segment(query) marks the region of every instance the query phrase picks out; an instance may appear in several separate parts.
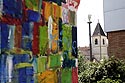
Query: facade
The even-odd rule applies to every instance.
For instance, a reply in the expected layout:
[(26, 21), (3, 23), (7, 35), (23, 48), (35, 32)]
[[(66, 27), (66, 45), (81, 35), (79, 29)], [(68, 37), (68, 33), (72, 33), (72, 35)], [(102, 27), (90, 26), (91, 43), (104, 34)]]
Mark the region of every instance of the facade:
[(85, 58), (85, 59), (90, 60), (90, 48), (88, 47), (79, 47), (78, 50), (79, 50), (79, 54), (86, 57)]
[(110, 56), (115, 56), (119, 58), (125, 58), (125, 7), (124, 3), (125, 5), (125, 0), (104, 0), (104, 24), (105, 30), (107, 33), (108, 41), (109, 39), (108, 54)]
[(108, 44), (107, 43), (107, 38), (100, 24), (101, 23), (97, 23), (96, 27), (92, 36), (92, 54), (94, 57), (95, 58), (98, 60), (100, 60), (104, 58), (108, 58), (107, 51)]

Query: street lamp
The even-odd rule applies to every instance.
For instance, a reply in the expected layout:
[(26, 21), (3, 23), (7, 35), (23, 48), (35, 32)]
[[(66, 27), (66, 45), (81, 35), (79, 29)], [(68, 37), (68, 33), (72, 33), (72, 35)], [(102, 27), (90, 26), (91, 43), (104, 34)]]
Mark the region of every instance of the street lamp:
[(91, 14), (88, 15), (88, 20), (90, 21), (86, 22), (89, 24), (89, 36), (90, 48), (90, 61), (93, 61), (92, 54), (92, 50), (91, 37), (91, 22), (92, 24), (91, 19)]

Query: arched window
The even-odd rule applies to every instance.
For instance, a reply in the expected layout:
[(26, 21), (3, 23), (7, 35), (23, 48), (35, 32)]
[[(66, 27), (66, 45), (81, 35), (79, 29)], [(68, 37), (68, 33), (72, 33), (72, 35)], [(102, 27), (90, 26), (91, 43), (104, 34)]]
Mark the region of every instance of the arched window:
[(105, 45), (105, 40), (103, 38), (103, 45)]
[(95, 39), (95, 45), (98, 45), (98, 39)]

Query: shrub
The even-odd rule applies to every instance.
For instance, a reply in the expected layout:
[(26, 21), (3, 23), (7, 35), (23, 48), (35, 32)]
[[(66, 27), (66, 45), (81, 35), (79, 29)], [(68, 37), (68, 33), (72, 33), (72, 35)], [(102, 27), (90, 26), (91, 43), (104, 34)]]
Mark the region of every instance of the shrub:
[(118, 79), (117, 80), (113, 80), (109, 78), (105, 79), (104, 79), (100, 81), (97, 81), (97, 83), (122, 83), (122, 81)]
[(125, 77), (124, 79), (125, 75), (125, 61), (117, 59), (118, 58), (112, 57), (107, 60), (101, 61), (100, 63), (94, 62), (96, 63), (92, 62), (86, 62), (84, 59), (83, 61), (84, 57), (78, 57), (80, 58), (79, 61), (79, 83), (81, 82), (82, 83), (98, 83), (96, 82), (101, 83), (121, 83), (125, 82)]

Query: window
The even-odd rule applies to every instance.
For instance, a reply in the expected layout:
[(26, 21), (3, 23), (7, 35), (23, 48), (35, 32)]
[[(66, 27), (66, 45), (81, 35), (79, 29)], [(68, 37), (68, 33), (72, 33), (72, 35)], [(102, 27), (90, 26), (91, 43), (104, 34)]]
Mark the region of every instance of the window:
[(105, 45), (105, 40), (103, 38), (103, 45)]
[(99, 44), (98, 43), (98, 39), (95, 39), (95, 45)]

